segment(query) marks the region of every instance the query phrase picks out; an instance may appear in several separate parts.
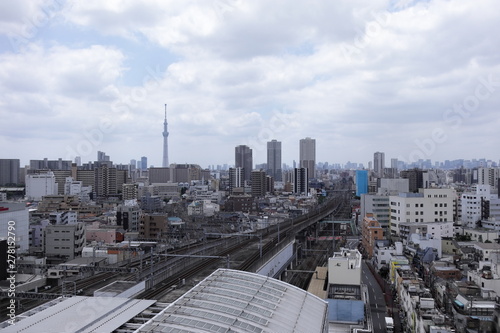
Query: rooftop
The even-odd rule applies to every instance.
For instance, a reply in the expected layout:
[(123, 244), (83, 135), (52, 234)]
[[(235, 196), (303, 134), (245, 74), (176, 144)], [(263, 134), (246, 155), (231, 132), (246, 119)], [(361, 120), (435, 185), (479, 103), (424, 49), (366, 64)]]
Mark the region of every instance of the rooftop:
[(253, 273), (226, 269), (219, 269), (208, 277), (138, 329), (138, 332), (171, 332), (175, 331), (220, 332), (232, 331), (237, 332), (249, 331), (254, 332), (324, 332), (327, 318), (327, 303), (321, 299), (303, 290), (278, 280)]
[(0, 324), (0, 332), (3, 333), (24, 331), (29, 332), (35, 330), (38, 332), (64, 333), (62, 332), (90, 332), (95, 330), (99, 332), (112, 332), (126, 322), (156, 302), (153, 300), (141, 300), (122, 298), (98, 297), (90, 297), (77, 296), (68, 298), (61, 298), (47, 303), (41, 306), (17, 316), (17, 321), (14, 326), (6, 322)]

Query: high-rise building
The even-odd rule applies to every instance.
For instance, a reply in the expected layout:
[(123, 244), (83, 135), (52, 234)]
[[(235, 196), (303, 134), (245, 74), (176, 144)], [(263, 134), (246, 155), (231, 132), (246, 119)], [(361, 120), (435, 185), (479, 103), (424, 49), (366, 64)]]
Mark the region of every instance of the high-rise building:
[(19, 179), (20, 163), (20, 159), (0, 159), (0, 185), (11, 185), (20, 183)]
[(30, 169), (31, 171), (36, 170), (71, 170), (72, 165), (72, 161), (70, 160), (62, 160), (62, 157), (57, 160), (49, 160), (46, 158), (42, 159), (44, 160), (30, 160)]
[(104, 153), (106, 152), (98, 151), (97, 154), (97, 161), (100, 162), (108, 162), (110, 161), (110, 157), (109, 156)]
[(251, 193), (253, 197), (261, 197), (265, 196), (267, 187), (266, 184), (267, 183), (266, 178), (266, 173), (262, 170), (253, 170), (251, 174)]
[(243, 168), (237, 167), (239, 168), (229, 168), (229, 189), (230, 193), (232, 193), (234, 188), (243, 187), (244, 185), (243, 172)]
[(385, 166), (385, 153), (381, 152), (375, 152), (374, 155), (374, 172), (376, 176), (382, 178)]
[(243, 176), (244, 174), (243, 181), (250, 181), (251, 177), (251, 173), (253, 164), (252, 153), (252, 149), (245, 145), (240, 145), (235, 148), (235, 168), (243, 168)]
[(300, 168), (307, 168), (308, 170), (307, 175), (308, 173), (308, 179), (315, 178), (316, 150), (315, 139), (310, 139), (312, 138), (308, 137), (300, 140), (299, 154), (300, 160)]
[(363, 194), (368, 193), (368, 171), (366, 170), (356, 170), (356, 196), (360, 196)]
[(293, 192), (297, 194), (306, 194), (309, 192), (308, 185), (308, 173), (309, 169), (307, 168), (295, 168), (293, 174)]
[(272, 177), (276, 181), (282, 181), (281, 157), (282, 155), (281, 144), (282, 143), (276, 140), (271, 140), (273, 141), (267, 142), (267, 174)]
[(142, 158), (141, 156), (141, 162), (140, 160), (141, 166), (141, 170), (147, 170), (147, 157), (143, 156)]
[(165, 104), (165, 114), (163, 135), (163, 156), (162, 167), (167, 167), (169, 166), (168, 149), (168, 139), (169, 131), (168, 133), (167, 112), (167, 104)]
[(429, 186), (428, 177), (428, 172), (416, 168), (414, 169), (408, 170), (404, 170), (400, 172), (400, 177), (404, 179), (408, 179), (409, 181), (409, 192), (416, 192), (421, 188), (426, 188)]
[(391, 168), (396, 169), (398, 169), (398, 159), (396, 158), (391, 158)]

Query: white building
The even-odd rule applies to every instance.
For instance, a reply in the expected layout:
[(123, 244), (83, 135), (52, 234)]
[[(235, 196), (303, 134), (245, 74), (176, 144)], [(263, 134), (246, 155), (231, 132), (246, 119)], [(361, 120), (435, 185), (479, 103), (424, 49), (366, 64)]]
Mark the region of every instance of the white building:
[(480, 261), (478, 270), (467, 270), (467, 280), (472, 281), (478, 286), (485, 289), (492, 290), (498, 295), (500, 295), (500, 268), (498, 264), (497, 265), (498, 260), (496, 258), (497, 254), (495, 252), (494, 256), (494, 260), (488, 261)]
[(384, 241), (377, 241), (374, 250), (374, 254), (373, 258), (374, 264), (378, 272), (382, 267), (387, 266), (388, 268), (392, 256), (403, 256), (403, 244), (400, 242), (395, 242), (395, 244), (390, 246), (384, 246)]
[(137, 203), (137, 200), (125, 200), (124, 203), (117, 206), (117, 215), (116, 213), (117, 225), (122, 226), (124, 230), (133, 231), (139, 231), (140, 217), (142, 211), (141, 210)]
[(435, 239), (440, 240), (444, 238), (454, 238), (455, 232), (452, 220), (448, 222), (423, 222), (425, 223), (418, 222), (402, 223), (399, 225), (400, 233), (400, 237), (403, 244), (407, 245), (410, 239), (413, 234), (418, 234), (423, 239)]
[(360, 215), (361, 217), (365, 216), (369, 213), (373, 213), (374, 218), (376, 218), (379, 223), (384, 230), (388, 230), (390, 225), (390, 205), (389, 196), (385, 195), (363, 194), (362, 193), (360, 203)]
[(497, 241), (495, 240), (499, 238), (499, 233), (497, 230), (493, 230), (484, 228), (458, 228), (457, 231), (458, 234), (466, 236), (469, 236), (471, 241), (474, 241), (482, 243), (487, 241), (492, 243)]
[(66, 225), (49, 225), (45, 227), (42, 245), (42, 249), (46, 256), (59, 256), (66, 257), (71, 260), (81, 255), (85, 242), (85, 229), (82, 222), (77, 222), (76, 224)]
[(485, 201), (489, 201), (492, 197), (490, 191), (490, 185), (476, 185), (472, 187), (471, 191), (463, 193), (461, 196), (461, 217), (462, 225), (471, 228), (475, 228), (477, 222), (481, 220), (482, 214), (482, 203)]
[(54, 173), (49, 171), (49, 172), (41, 174), (34, 174), (26, 175), (25, 179), (26, 191), (26, 196), (27, 200), (41, 201), (43, 196), (50, 195), (58, 195), (58, 186)]
[[(15, 241), (17, 249), (17, 254), (29, 251), (29, 212), (24, 203), (5, 203), (0, 203), (0, 238), (5, 238), (9, 240), (9, 236), (15, 235)], [(14, 227), (14, 230), (9, 230), (9, 226)]]
[(357, 250), (342, 248), (340, 252), (335, 252), (333, 256), (328, 259), (328, 271), (333, 273), (328, 275), (328, 284), (347, 285), (361, 285), (361, 268), (362, 258), (361, 253)]
[(64, 187), (64, 194), (67, 195), (74, 195), (79, 197), (81, 203), (82, 202), (86, 202), (90, 201), (90, 195), (92, 192), (92, 186), (83, 186), (83, 181), (77, 181), (75, 180), (71, 177), (66, 177)]
[(71, 224), (75, 224), (77, 223), (78, 213), (77, 211), (64, 211), (62, 212), (51, 212), (49, 215), (49, 220), (51, 224), (60, 225)]
[(401, 193), (397, 196), (390, 196), (391, 222), (390, 221), (391, 236), (399, 236), (400, 232), (399, 227), (400, 223), (409, 222), (444, 222), (453, 221), (455, 198), (456, 195), (454, 190), (449, 188), (430, 188), (426, 189), (419, 189), (419, 193)]
[(188, 215), (190, 216), (194, 215), (201, 216), (212, 216), (216, 213), (220, 211), (220, 205), (214, 203), (210, 200), (196, 200), (189, 204), (188, 207)]

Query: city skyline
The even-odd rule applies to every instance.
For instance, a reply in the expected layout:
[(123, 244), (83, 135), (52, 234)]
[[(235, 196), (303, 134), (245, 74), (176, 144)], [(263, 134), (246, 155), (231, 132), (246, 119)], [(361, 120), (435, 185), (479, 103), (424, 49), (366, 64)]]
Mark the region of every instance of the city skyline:
[(196, 163), (202, 165), (232, 164), (234, 146), (247, 145), (252, 149), (254, 164), (266, 162), (266, 142), (275, 139), (282, 142), (282, 162), (299, 161), (299, 139), (310, 136), (316, 139), (316, 161), (369, 163), (376, 151), (385, 152), (386, 157), (409, 163), (420, 158), (436, 161), (485, 157), (498, 162), (496, 133), (500, 120), (496, 115), (500, 102), (500, 37), (494, 32), (500, 15), (492, 10), (496, 3), (492, 0), (458, 3), (441, 0), (419, 1), (374, 1), (367, 5), (362, 1), (314, 2), (299, 1), (291, 8), (265, 2), (224, 1), (213, 3), (125, 3), (25, 1), (1, 5), (0, 38), (0, 87), (3, 97), (0, 107), (0, 136), (1, 158), (19, 158), (25, 166), (31, 158), (70, 159), (80, 155), (82, 163), (94, 160), (98, 151), (107, 152), (117, 164), (146, 155), (150, 165), (161, 166), (163, 157), (164, 103), (169, 105), (168, 159), (170, 163)]

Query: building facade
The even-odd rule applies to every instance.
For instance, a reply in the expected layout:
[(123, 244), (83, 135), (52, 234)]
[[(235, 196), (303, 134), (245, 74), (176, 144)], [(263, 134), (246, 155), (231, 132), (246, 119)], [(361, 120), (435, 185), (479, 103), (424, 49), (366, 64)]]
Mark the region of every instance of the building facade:
[(276, 181), (282, 181), (282, 153), (281, 142), (276, 140), (271, 140), (273, 141), (267, 142), (267, 174), (272, 177)]
[(0, 238), (7, 238), (13, 234), (9, 234), (9, 226), (13, 226), (15, 229), (15, 236), (17, 251), (19, 253), (27, 252), (29, 249), (29, 212), (24, 203), (0, 203)]
[(85, 229), (82, 222), (76, 222), (78, 223), (67, 225), (47, 225), (44, 230), (42, 249), (47, 257), (65, 257), (70, 260), (80, 256), (84, 247), (86, 239)]
[(19, 175), (20, 169), (20, 159), (0, 159), (0, 186), (12, 185), (20, 183)]
[(293, 192), (297, 194), (306, 194), (309, 192), (308, 183), (308, 179), (309, 179), (308, 175), (309, 169), (307, 168), (295, 168), (293, 172)]
[(399, 227), (399, 223), (410, 222), (453, 222), (455, 198), (456, 195), (454, 189), (442, 188), (432, 188), (430, 189), (420, 189), (419, 193), (401, 193), (397, 196), (390, 196), (391, 222), (390, 221), (391, 236), (398, 237), (400, 232)]
[(374, 155), (374, 172), (377, 177), (382, 178), (385, 166), (385, 153), (383, 152), (375, 152)]
[(58, 194), (58, 186), (53, 172), (50, 171), (46, 173), (36, 174), (32, 174), (26, 175), (26, 196), (27, 200), (41, 201), (43, 196), (50, 195), (54, 195)]
[(251, 178), (251, 172), (253, 168), (253, 164), (252, 149), (245, 145), (240, 145), (235, 148), (235, 168), (243, 168), (243, 180), (249, 182)]
[(308, 170), (307, 175), (308, 179), (315, 178), (316, 153), (316, 143), (315, 139), (310, 139), (312, 138), (308, 137), (300, 140), (299, 145), (299, 164), (300, 168), (307, 168)]
[(368, 258), (372, 258), (374, 253), (374, 249), (378, 240), (384, 239), (384, 230), (374, 216), (370, 212), (363, 218), (362, 229), (362, 242), (363, 248), (368, 257)]

